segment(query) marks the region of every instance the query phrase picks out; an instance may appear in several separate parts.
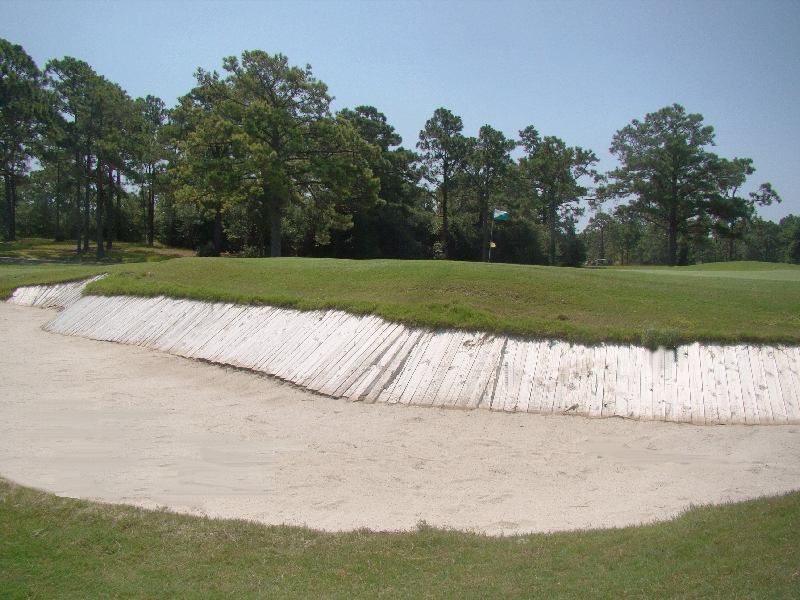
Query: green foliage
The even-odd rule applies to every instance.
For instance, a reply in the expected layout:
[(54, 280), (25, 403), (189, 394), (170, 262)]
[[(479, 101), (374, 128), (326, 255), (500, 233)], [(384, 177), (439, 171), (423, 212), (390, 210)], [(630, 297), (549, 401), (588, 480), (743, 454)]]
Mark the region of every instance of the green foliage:
[(798, 549), (800, 545), (800, 492), (733, 504), (694, 508), (672, 521), (619, 529), (492, 537), (431, 527), (422, 522), (415, 531), (327, 533), (298, 527), (265, 526), (243, 521), (224, 521), (58, 497), (0, 480), (0, 585), (6, 597), (116, 597), (137, 598), (168, 597), (307, 598), (534, 598), (709, 598), (797, 597), (800, 592)]

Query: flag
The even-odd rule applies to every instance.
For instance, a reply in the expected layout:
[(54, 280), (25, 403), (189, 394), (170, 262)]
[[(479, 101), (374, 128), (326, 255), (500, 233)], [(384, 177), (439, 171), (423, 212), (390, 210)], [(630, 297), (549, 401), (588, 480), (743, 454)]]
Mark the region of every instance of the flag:
[(490, 246), (491, 248), (495, 248), (496, 246), (497, 245), (493, 242), (490, 242)]
[(494, 213), (493, 218), (494, 220), (503, 221), (507, 221), (508, 219), (508, 212), (506, 211), (500, 210), (498, 209), (494, 209)]

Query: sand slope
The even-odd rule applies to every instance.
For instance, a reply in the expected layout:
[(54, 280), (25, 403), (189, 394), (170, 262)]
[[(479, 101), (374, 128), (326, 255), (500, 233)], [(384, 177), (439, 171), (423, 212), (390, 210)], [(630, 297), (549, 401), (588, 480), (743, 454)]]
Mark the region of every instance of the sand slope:
[(410, 406), (366, 405), (316, 396), (256, 374), (219, 367), (137, 347), (56, 335), (40, 330), (54, 311), (0, 304), (0, 476), (64, 495), (171, 508), (194, 513), (337, 530), (364, 527), (378, 530), (411, 528), (421, 519), (433, 525), (483, 531), (492, 534), (634, 524), (674, 516), (691, 504), (738, 500), (800, 488), (800, 426), (698, 426), (661, 422), (434, 409)]

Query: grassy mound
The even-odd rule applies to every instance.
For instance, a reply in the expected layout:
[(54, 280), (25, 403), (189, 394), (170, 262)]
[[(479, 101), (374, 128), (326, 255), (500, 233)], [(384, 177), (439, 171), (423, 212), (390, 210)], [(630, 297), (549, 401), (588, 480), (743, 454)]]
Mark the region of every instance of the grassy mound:
[(100, 597), (373, 598), (750, 598), (754, 597), (795, 598), (800, 595), (800, 493), (721, 506), (696, 508), (669, 522), (619, 529), (495, 538), (422, 526), (409, 533), (327, 533), (296, 527), (267, 527), (240, 521), (213, 520), (56, 497), (0, 480), (0, 588), (6, 598), (45, 597), (72, 598)]
[(800, 343), (800, 267), (782, 264), (731, 262), (679, 268), (610, 268), (576, 269), (516, 265), (427, 261), (304, 259), (238, 259), (189, 257), (176, 260), (110, 265), (0, 264), (0, 295), (8, 296), (16, 286), (72, 280), (107, 271), (111, 275), (89, 287), (89, 293), (112, 295), (154, 295), (310, 309), (336, 308), (359, 314), (370, 313), (409, 325), (439, 328), (461, 328), (498, 333), (590, 343), (609, 341), (649, 345), (699, 341), (774, 343)]
[(391, 320), (419, 326), (463, 328), (541, 338), (553, 338), (593, 343), (603, 341), (642, 343), (642, 335), (679, 341), (710, 340), (725, 342), (800, 343), (800, 266), (742, 263), (671, 269), (572, 269), (531, 266), (433, 261), (354, 261), (327, 259), (215, 259), (188, 258), (160, 263), (121, 266), (89, 289), (94, 294), (158, 295), (312, 309), (336, 308), (358, 313), (373, 313)]

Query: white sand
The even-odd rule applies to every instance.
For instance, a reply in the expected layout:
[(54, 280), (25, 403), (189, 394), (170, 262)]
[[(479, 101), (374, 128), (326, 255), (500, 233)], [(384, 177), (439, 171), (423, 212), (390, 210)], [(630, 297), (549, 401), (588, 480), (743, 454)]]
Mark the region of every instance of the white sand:
[(0, 475), (16, 482), (65, 495), (271, 523), (304, 524), (329, 531), (365, 527), (375, 530), (409, 529), (422, 519), (429, 524), (499, 534), (635, 524), (672, 517), (691, 505), (736, 501), (800, 488), (800, 426), (696, 426), (671, 423), (465, 411), (353, 403), (316, 396), (262, 376), (192, 361), (151, 350), (46, 333), (39, 328), (54, 311), (0, 304)]

